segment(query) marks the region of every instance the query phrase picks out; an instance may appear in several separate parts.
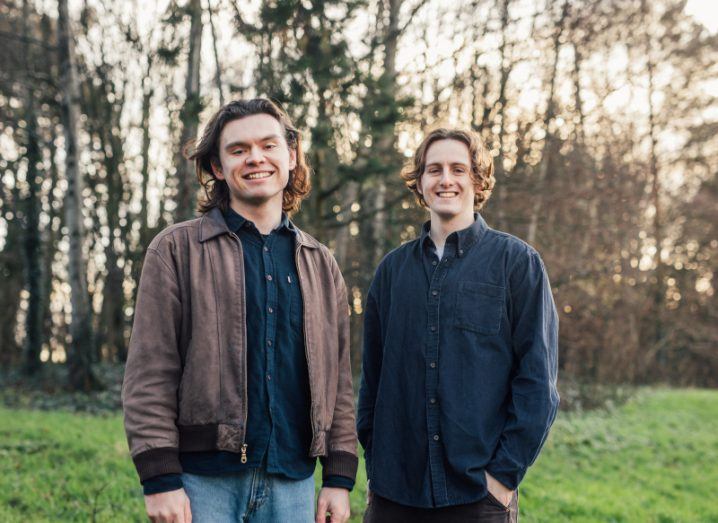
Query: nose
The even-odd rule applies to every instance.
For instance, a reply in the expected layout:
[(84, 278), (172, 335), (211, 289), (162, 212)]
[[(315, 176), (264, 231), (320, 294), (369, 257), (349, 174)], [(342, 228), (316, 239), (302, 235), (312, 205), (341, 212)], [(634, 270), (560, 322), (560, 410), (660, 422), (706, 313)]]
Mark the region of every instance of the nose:
[(451, 184), (452, 180), (450, 174), (450, 168), (447, 166), (442, 169), (441, 177), (439, 182), (441, 186), (446, 186)]
[(252, 146), (247, 157), (247, 163), (254, 164), (259, 164), (264, 160), (264, 156), (261, 148), (256, 146)]

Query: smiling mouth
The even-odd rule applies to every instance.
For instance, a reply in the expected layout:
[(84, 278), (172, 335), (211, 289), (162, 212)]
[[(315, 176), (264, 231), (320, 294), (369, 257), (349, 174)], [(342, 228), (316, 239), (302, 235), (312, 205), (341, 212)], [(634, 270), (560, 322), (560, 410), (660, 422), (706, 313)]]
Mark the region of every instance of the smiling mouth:
[(449, 198), (453, 197), (458, 196), (458, 192), (451, 192), (446, 191), (442, 192), (438, 192), (437, 195), (438, 196), (441, 198)]
[(272, 172), (266, 171), (263, 171), (259, 172), (251, 173), (243, 175), (243, 178), (249, 180), (254, 180), (266, 178), (272, 175)]

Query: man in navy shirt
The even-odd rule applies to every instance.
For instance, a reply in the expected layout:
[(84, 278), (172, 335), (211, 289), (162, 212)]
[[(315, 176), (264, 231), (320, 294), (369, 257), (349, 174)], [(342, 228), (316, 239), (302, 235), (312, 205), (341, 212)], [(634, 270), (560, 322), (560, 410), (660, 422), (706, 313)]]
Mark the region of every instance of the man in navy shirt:
[(379, 265), (369, 291), (365, 311), (364, 353), (357, 423), (360, 443), (364, 446), (369, 487), (366, 522), (417, 521), (516, 521), (518, 517), (518, 485), (540, 451), (556, 414), (559, 398), (556, 390), (558, 319), (543, 261), (532, 247), (511, 235), (490, 229), (478, 212), (489, 197), (494, 184), (492, 159), (475, 133), (438, 128), (425, 138), (402, 177), (431, 216), (418, 238), (390, 252)]
[[(325, 522), (329, 513), (333, 523), (342, 523), (349, 518), (349, 497), (358, 464), (352, 382), (349, 362), (348, 303), (345, 283), (329, 250), (297, 227), (287, 217), (310, 191), (309, 172), (302, 150), (301, 137), (285, 113), (268, 99), (236, 100), (219, 109), (209, 122), (192, 156), (206, 195), (198, 207), (203, 217), (173, 225), (159, 234), (149, 245), (143, 267), (123, 388), (125, 424), (132, 457), (143, 485), (148, 516), (155, 522), (223, 521), (276, 522)], [(323, 461), (323, 484), (314, 512), (314, 474), (317, 456)]]

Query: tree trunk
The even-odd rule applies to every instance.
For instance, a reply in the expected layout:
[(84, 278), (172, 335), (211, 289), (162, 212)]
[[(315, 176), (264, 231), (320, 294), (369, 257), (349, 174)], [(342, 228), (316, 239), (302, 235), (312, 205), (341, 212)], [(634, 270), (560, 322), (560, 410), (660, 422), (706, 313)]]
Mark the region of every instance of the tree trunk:
[(149, 201), (148, 197), (149, 183), (149, 151), (151, 142), (150, 131), (150, 114), (151, 102), (154, 92), (150, 78), (150, 73), (152, 66), (152, 59), (148, 58), (147, 70), (143, 82), (143, 94), (142, 113), (140, 125), (142, 133), (141, 158), (142, 162), (141, 173), (142, 177), (141, 186), (141, 204), (139, 212), (139, 219), (140, 227), (138, 244), (132, 253), (132, 260), (131, 277), (135, 285), (131, 304), (136, 304), (136, 298), (141, 272), (143, 255), (150, 240), (150, 233), (148, 217), (148, 209)]
[(208, 10), (209, 22), (211, 30), (213, 46), (213, 51), (215, 62), (215, 85), (218, 93), (220, 106), (223, 106), (225, 102), (223, 92), (221, 76), (221, 67), (217, 45), (217, 38), (214, 21), (213, 20), (213, 9), (211, 4), (211, 0), (208, 0)]
[(348, 181), (345, 185), (343, 197), (341, 204), (341, 212), (344, 218), (344, 225), (337, 230), (334, 255), (342, 271), (349, 272), (348, 260), (348, 256), (350, 241), (350, 229), (349, 224), (353, 215), (351, 208), (352, 203), (357, 202), (359, 185), (356, 181)]
[(583, 235), (581, 247), (581, 257), (586, 259), (595, 241), (595, 231), (599, 230), (598, 213), (599, 198), (596, 188), (596, 171), (586, 166), (590, 159), (585, 149), (585, 128), (584, 124), (585, 118), (580, 87), (582, 58), (581, 49), (581, 43), (577, 44), (573, 42), (573, 48), (574, 66), (573, 70), (574, 100), (575, 109), (578, 117), (577, 128), (575, 136), (578, 152), (576, 156), (577, 166), (577, 176), (579, 183), (586, 189), (584, 198), (587, 202), (587, 225)]
[[(399, 34), (399, 14), (403, 0), (388, 0), (388, 22), (383, 40), (384, 44), (384, 67), (380, 83), (383, 98), (387, 100), (397, 100), (396, 69), (396, 58)], [(385, 176), (379, 176), (375, 188), (375, 204), (377, 211), (374, 216), (372, 226), (374, 245), (374, 252), (371, 260), (372, 266), (376, 266), (386, 253), (387, 247), (387, 220), (386, 199), (387, 189)], [(386, 159), (395, 155), (395, 130), (394, 125), (384, 125), (378, 131), (378, 135), (375, 141), (377, 153)]]
[(34, 375), (41, 366), (40, 355), (42, 340), (42, 325), (43, 283), (41, 234), (39, 221), (40, 215), (40, 185), (38, 178), (37, 166), (41, 159), (41, 155), (35, 110), (33, 83), (28, 70), (33, 62), (30, 51), (29, 10), (28, 0), (23, 1), (23, 54), (26, 70), (24, 81), (25, 93), (26, 153), (27, 168), (26, 177), (28, 189), (24, 204), (24, 234), (23, 243), (25, 287), (28, 292), (28, 305), (25, 321), (25, 334), (23, 362), (23, 370), (26, 375)]
[(387, 190), (385, 181), (379, 178), (374, 195), (374, 200), (377, 211), (375, 213), (373, 221), (373, 243), (374, 251), (372, 257), (372, 266), (376, 267), (381, 259), (386, 253), (387, 235), (386, 212), (386, 194)]
[(74, 390), (88, 391), (97, 388), (99, 384), (92, 371), (91, 365), (93, 346), (93, 337), (90, 306), (86, 278), (86, 265), (83, 249), (84, 230), (82, 208), (83, 179), (78, 167), (78, 124), (80, 117), (80, 92), (75, 63), (74, 48), (67, 4), (67, 0), (58, 0), (58, 45), (60, 60), (61, 89), (63, 94), (62, 105), (62, 116), (65, 139), (67, 190), (65, 200), (66, 225), (69, 237), (68, 268), (72, 311), (70, 332), (71, 341), (67, 351), (67, 359), (69, 374), (69, 386)]
[(563, 32), (565, 19), (567, 18), (569, 5), (567, 0), (565, 0), (563, 5), (561, 14), (556, 24), (553, 41), (553, 49), (554, 53), (551, 71), (549, 78), (549, 91), (547, 108), (544, 119), (545, 139), (541, 159), (537, 171), (535, 185), (532, 197), (533, 203), (531, 210), (526, 241), (531, 245), (535, 244), (539, 218), (542, 209), (546, 190), (545, 183), (551, 158), (552, 146), (552, 136), (550, 127), (555, 115), (555, 86), (561, 40), (561, 36)]
[(496, 181), (495, 190), (498, 204), (496, 212), (497, 222), (496, 227), (503, 231), (506, 227), (505, 203), (506, 197), (505, 174), (503, 164), (506, 112), (507, 97), (506, 92), (508, 81), (513, 65), (507, 59), (507, 37), (509, 17), (509, 6), (510, 0), (504, 0), (501, 5), (500, 15), (501, 25), (501, 43), (499, 48), (501, 67), (499, 90), (497, 101), (498, 111), (496, 117), (500, 127), (497, 139), (498, 145), (498, 153), (495, 158), (494, 174)]
[(649, 164), (650, 198), (654, 208), (653, 224), (653, 232), (656, 251), (654, 255), (655, 275), (655, 282), (653, 288), (653, 345), (658, 348), (656, 352), (656, 362), (660, 365), (665, 364), (666, 355), (663, 342), (663, 314), (665, 267), (661, 259), (661, 252), (663, 240), (662, 206), (660, 200), (660, 194), (661, 190), (659, 177), (657, 153), (657, 137), (655, 109), (653, 100), (654, 88), (654, 65), (652, 55), (652, 49), (650, 9), (646, 1), (642, 0), (641, 5), (645, 30), (645, 47), (648, 82), (647, 100), (649, 112)]
[[(103, 291), (102, 323), (104, 328), (103, 341), (109, 357), (121, 362), (126, 361), (127, 350), (124, 335), (125, 320), (124, 313), (125, 304), (123, 287), (124, 273), (118, 262), (121, 254), (118, 250), (116, 237), (122, 238), (122, 228), (119, 222), (120, 210), (125, 192), (125, 182), (123, 174), (124, 155), (123, 142), (118, 138), (121, 134), (120, 123), (121, 114), (124, 103), (124, 89), (120, 89), (120, 94), (114, 92), (113, 84), (109, 83), (109, 92), (114, 95), (116, 102), (112, 103), (105, 97), (101, 102), (107, 116), (102, 132), (103, 149), (112, 151), (111, 156), (105, 156), (105, 170), (108, 192), (106, 208), (109, 233), (109, 243), (105, 249), (106, 263), (106, 274)], [(97, 354), (101, 356), (101, 350)]]
[[(48, 224), (44, 231), (43, 242), (44, 246), (43, 261), (43, 301), (42, 308), (43, 342), (50, 346), (50, 342), (53, 337), (53, 320), (50, 308), (52, 283), (53, 279), (52, 266), (57, 248), (57, 242), (63, 226), (63, 211), (60, 201), (62, 197), (56, 198), (55, 193), (60, 176), (56, 162), (56, 146), (54, 141), (50, 140), (47, 144), (49, 150), (50, 168), (48, 173), (51, 183), (47, 193), (48, 197), (49, 217)], [(58, 337), (62, 337), (61, 333)]]
[[(15, 337), (17, 314), (20, 304), (20, 296), (23, 285), (22, 270), (22, 259), (15, 254), (21, 247), (22, 230), (18, 220), (8, 220), (3, 250), (0, 254), (0, 273), (3, 283), (0, 287), (0, 332), (0, 364), (6, 369), (15, 366), (21, 362), (22, 353), (16, 342)], [(10, 211), (17, 216), (19, 199), (19, 192), (16, 178), (9, 191), (5, 185), (0, 185), (0, 210), (4, 216)], [(15, 173), (17, 169), (17, 163), (8, 161), (8, 173)]]
[(185, 86), (185, 102), (181, 112), (182, 129), (180, 145), (176, 159), (178, 188), (177, 193), (176, 208), (174, 212), (175, 221), (181, 221), (195, 217), (196, 196), (197, 188), (193, 163), (185, 158), (183, 152), (188, 143), (196, 139), (198, 128), (198, 121), (201, 110), (200, 87), (200, 74), (202, 31), (202, 12), (200, 0), (190, 0), (189, 7), (189, 12), (191, 20), (190, 29), (188, 62)]

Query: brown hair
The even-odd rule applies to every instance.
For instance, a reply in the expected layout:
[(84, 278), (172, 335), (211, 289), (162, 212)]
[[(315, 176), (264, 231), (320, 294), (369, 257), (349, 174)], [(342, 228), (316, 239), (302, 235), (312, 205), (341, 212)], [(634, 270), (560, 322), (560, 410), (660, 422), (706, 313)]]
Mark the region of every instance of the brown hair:
[(288, 147), (296, 151), (296, 166), (289, 174), (289, 181), (283, 192), (283, 211), (291, 214), (300, 208), (301, 200), (307, 196), (311, 188), (310, 177), (310, 169), (306, 162), (301, 142), (301, 134), (293, 125), (287, 114), (279, 106), (267, 99), (258, 98), (249, 100), (235, 100), (224, 105), (214, 114), (206, 126), (200, 140), (192, 147), (188, 159), (194, 161), (197, 178), (204, 191), (204, 196), (198, 203), (198, 211), (203, 214), (218, 206), (223, 212), (228, 209), (230, 202), (230, 192), (226, 181), (217, 179), (211, 166), (220, 166), (219, 145), (221, 133), (227, 123), (248, 116), (259, 114), (267, 114), (273, 117), (282, 125)]
[(451, 139), (465, 144), (468, 148), (471, 161), (470, 175), (474, 183), (475, 194), (474, 199), (474, 208), (479, 211), (490, 197), (495, 183), (493, 160), (490, 153), (485, 147), (479, 135), (475, 132), (454, 129), (438, 128), (427, 135), (417, 149), (411, 161), (407, 163), (401, 173), (402, 178), (408, 187), (415, 195), (419, 204), (423, 207), (427, 207), (426, 201), (418, 189), (420, 179), (426, 167), (426, 155), (429, 148), (435, 141)]

